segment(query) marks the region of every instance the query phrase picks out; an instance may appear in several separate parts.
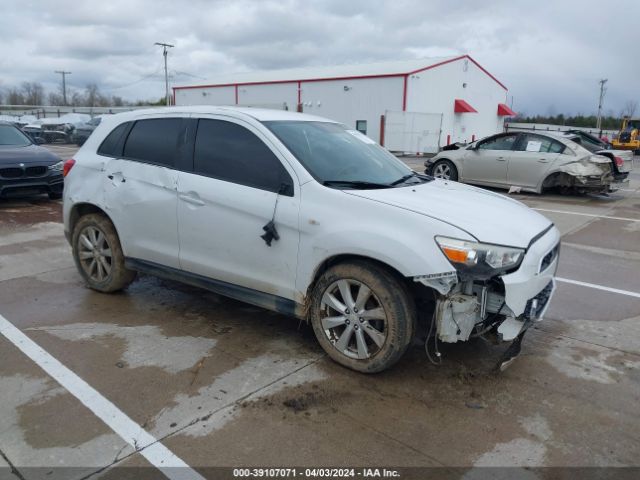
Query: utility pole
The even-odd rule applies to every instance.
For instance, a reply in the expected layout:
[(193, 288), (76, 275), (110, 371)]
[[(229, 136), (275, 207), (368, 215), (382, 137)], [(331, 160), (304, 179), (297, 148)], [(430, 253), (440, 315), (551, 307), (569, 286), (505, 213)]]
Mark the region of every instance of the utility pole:
[(168, 79), (167, 60), (168, 48), (172, 48), (175, 46), (167, 43), (156, 42), (155, 45), (163, 47), (164, 67), (165, 75), (165, 86), (166, 106), (170, 106), (170, 99), (169, 92)]
[(600, 135), (602, 135), (601, 123), (602, 119), (601, 117), (604, 97), (606, 92), (605, 84), (607, 83), (608, 79), (602, 79), (599, 81), (600, 87), (600, 91), (598, 111), (596, 128), (600, 131)]
[(67, 106), (66, 86), (66, 75), (68, 75), (72, 73), (73, 72), (65, 71), (56, 71), (53, 73), (57, 73), (62, 75), (62, 86), (63, 102), (63, 106)]

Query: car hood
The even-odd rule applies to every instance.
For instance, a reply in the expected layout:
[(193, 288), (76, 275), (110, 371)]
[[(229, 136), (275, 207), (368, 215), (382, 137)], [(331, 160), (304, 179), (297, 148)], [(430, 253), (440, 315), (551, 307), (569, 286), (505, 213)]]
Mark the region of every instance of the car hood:
[(398, 207), (440, 220), (463, 230), (482, 242), (525, 248), (529, 246), (533, 238), (553, 224), (548, 219), (519, 202), (499, 194), (455, 182), (436, 180), (427, 183), (408, 187), (371, 190), (345, 190), (345, 193)]
[(61, 161), (61, 159), (46, 149), (35, 145), (30, 145), (25, 147), (4, 146), (0, 146), (0, 165), (5, 166), (23, 163), (26, 164), (43, 164), (50, 165)]

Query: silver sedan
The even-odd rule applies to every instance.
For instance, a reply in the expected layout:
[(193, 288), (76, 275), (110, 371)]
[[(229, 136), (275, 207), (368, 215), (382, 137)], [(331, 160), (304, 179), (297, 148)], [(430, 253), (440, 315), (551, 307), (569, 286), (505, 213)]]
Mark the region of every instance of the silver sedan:
[(425, 162), (426, 173), (439, 178), (492, 187), (513, 189), (541, 193), (546, 189), (557, 188), (562, 191), (595, 192), (608, 192), (614, 180), (610, 159), (593, 153), (573, 141), (551, 134), (514, 132), (494, 135), (466, 145), (454, 145), (447, 147), (437, 155)]

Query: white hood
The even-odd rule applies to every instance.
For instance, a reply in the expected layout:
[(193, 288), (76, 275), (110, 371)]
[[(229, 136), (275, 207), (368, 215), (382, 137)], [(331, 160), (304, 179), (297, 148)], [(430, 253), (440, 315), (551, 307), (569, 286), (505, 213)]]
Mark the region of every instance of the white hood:
[(548, 219), (519, 202), (499, 194), (455, 182), (436, 179), (428, 183), (397, 188), (370, 190), (345, 190), (345, 193), (406, 209), (424, 215), (435, 218), (464, 230), (482, 242), (525, 248), (529, 246), (532, 239), (553, 224)]

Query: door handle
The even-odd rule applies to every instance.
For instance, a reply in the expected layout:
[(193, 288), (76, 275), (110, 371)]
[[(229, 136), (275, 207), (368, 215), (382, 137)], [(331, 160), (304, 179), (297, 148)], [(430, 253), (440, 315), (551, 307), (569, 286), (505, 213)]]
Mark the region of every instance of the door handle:
[(204, 206), (206, 202), (202, 201), (195, 193), (195, 196), (190, 194), (178, 194), (179, 198), (184, 201), (191, 204), (198, 206)]
[(507, 160), (503, 157), (497, 157), (497, 159), (495, 160), (502, 162), (506, 161)]
[(539, 159), (538, 162), (541, 163), (549, 163), (549, 160), (543, 159)]

